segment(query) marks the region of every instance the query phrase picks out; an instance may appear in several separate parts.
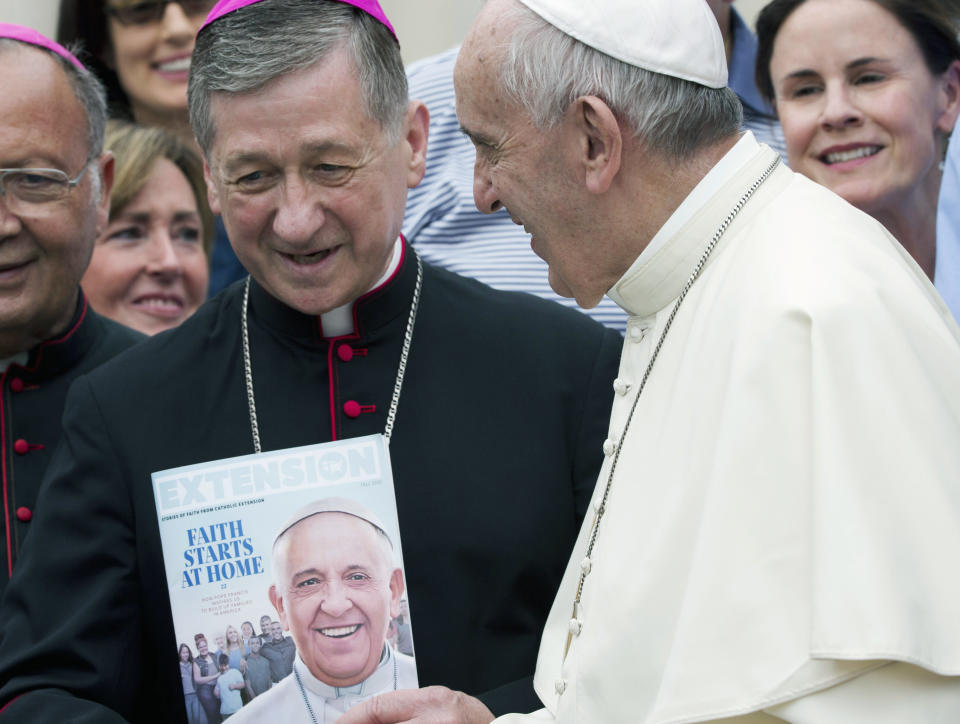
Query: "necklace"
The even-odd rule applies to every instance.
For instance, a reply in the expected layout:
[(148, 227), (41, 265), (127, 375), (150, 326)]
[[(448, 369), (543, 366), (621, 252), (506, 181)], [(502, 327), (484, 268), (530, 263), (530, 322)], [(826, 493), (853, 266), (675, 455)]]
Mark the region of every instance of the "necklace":
[[(573, 609), (573, 616), (569, 624), (568, 645), (570, 640), (569, 636), (578, 634), (582, 624), (578, 616), (585, 580), (592, 566), (592, 557), (600, 526), (612, 486), (614, 475), (622, 447), (642, 393), (662, 346), (680, 306), (702, 271), (708, 258), (731, 223), (746, 203), (779, 164), (781, 158), (777, 157), (747, 190), (724, 219), (708, 244), (678, 297), (669, 315), (643, 375), (624, 427), (623, 433), (616, 447), (600, 504), (595, 514), (585, 557), (581, 563), (581, 569)], [(562, 687), (558, 681), (558, 694)]]
[[(306, 691), (296, 667), (294, 667), (294, 675), (304, 702), (313, 724), (318, 724), (316, 716), (308, 699)], [(393, 661), (393, 691), (398, 690), (398, 668), (396, 655), (392, 653), (391, 657)]]
[[(415, 255), (417, 266), (417, 277), (409, 314), (396, 378), (384, 433), (388, 446), (391, 438), (414, 329), (422, 285), (422, 265), (420, 257)], [(248, 324), (248, 310), (250, 282), (249, 274), (245, 283), (241, 314), (242, 346), (244, 373), (254, 450), (258, 455), (261, 451), (261, 445), (253, 383)]]

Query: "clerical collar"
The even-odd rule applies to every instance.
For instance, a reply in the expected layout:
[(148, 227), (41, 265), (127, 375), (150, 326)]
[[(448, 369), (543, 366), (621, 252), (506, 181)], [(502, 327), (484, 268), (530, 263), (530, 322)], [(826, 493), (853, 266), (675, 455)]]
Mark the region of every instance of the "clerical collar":
[(629, 313), (628, 304), (617, 290), (621, 283), (628, 279), (694, 217), (696, 213), (756, 155), (760, 148), (751, 131), (746, 131), (737, 142), (713, 167), (694, 188), (672, 214), (631, 266), (607, 293), (608, 297)]
[[(348, 335), (354, 333), (353, 302), (348, 303), (321, 315), (321, 323), (323, 331), (325, 337), (336, 337)], [(394, 274), (399, 266), (402, 255), (403, 241), (398, 237), (394, 245), (392, 256), (385, 272), (371, 287), (367, 292), (371, 292), (386, 283)]]
[(368, 678), (353, 686), (347, 687), (337, 687), (331, 686), (314, 677), (298, 653), (294, 663), (304, 687), (313, 694), (327, 700), (349, 697), (365, 697), (395, 689), (395, 653), (389, 645), (385, 645), (379, 664)]
[(7, 358), (0, 359), (0, 373), (4, 372), (12, 364), (17, 364), (23, 367), (26, 363), (28, 358), (28, 353), (24, 351)]

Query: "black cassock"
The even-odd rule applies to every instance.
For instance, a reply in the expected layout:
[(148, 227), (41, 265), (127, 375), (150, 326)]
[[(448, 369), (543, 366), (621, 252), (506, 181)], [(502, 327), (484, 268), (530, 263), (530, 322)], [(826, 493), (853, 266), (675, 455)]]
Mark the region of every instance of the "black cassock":
[[(536, 709), (532, 680), (541, 632), (599, 471), (622, 338), (579, 313), (527, 295), (494, 291), (481, 284), (424, 264), (422, 295), (390, 449), (421, 686), (440, 684), (481, 696), (495, 712)], [(75, 384), (68, 400), (63, 441), (49, 469), (30, 540), (0, 610), (0, 702), (21, 695), (0, 716), (2, 722), (185, 721), (181, 684), (174, 660), (176, 649), (150, 478), (152, 471), (253, 453), (241, 348), (242, 281), (210, 301), (179, 329), (154, 337)], [(408, 245), (395, 277), (354, 304), (357, 335), (325, 340), (318, 318), (299, 314), (251, 283), (249, 319), (252, 368), (263, 451), (383, 432), (416, 278), (416, 259)]]
[(96, 314), (89, 306), (84, 296), (80, 293), (73, 318), (64, 333), (36, 345), (22, 364), (12, 363), (0, 376), (0, 435), (2, 439), (0, 506), (0, 594), (6, 585), (10, 570), (16, 562), (27, 535), (34, 526), (32, 519), (42, 478), (51, 459), (61, 433), (61, 419), (69, 386), (77, 377), (90, 371), (145, 337), (141, 334)]

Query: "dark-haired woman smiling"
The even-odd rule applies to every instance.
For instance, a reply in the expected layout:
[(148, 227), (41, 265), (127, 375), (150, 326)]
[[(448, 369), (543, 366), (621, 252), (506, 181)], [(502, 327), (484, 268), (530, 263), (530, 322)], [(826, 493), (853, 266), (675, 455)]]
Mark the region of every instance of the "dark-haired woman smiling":
[(955, 29), (935, 0), (775, 0), (764, 8), (757, 21), (759, 47), (757, 78), (761, 91), (774, 101), (783, 128), (791, 168), (824, 185), (878, 220), (897, 238), (932, 281), (935, 273), (937, 205), (947, 140), (960, 110), (960, 53)]
[(190, 60), (196, 33), (216, 0), (61, 0), (57, 36), (61, 43), (81, 43), (90, 57), (88, 65), (106, 84), (112, 115), (133, 119), (142, 125), (161, 127), (173, 132), (186, 142), (192, 143), (192, 135), (187, 117), (186, 91)]

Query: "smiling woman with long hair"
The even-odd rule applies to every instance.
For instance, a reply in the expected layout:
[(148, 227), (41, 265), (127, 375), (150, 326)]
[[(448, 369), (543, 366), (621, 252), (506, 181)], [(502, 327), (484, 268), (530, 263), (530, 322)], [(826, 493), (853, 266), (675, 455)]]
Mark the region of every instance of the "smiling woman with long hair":
[(783, 128), (791, 167), (829, 188), (884, 224), (932, 280), (935, 272), (937, 205), (947, 140), (960, 111), (960, 49), (955, 28), (940, 3), (934, 0), (774, 0), (762, 10), (758, 19), (757, 81), (761, 91), (774, 102)]

